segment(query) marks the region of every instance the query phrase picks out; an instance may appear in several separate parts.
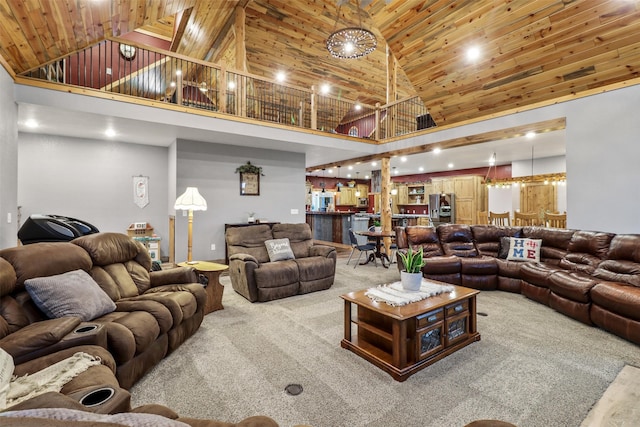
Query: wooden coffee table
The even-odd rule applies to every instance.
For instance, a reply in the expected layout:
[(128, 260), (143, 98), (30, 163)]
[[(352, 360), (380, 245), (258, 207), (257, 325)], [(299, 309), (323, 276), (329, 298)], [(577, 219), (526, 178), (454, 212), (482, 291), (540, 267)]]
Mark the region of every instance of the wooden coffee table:
[[(462, 348), (480, 339), (480, 335), (477, 331), (476, 306), (476, 296), (480, 291), (454, 285), (455, 291), (427, 298), (418, 302), (395, 308), (383, 302), (376, 302), (365, 295), (365, 289), (340, 296), (344, 299), (344, 338), (341, 342), (341, 346), (355, 353), (388, 373), (397, 381), (404, 381), (411, 375)], [(355, 317), (352, 317), (352, 304), (355, 305)], [(356, 334), (352, 336), (352, 328), (356, 329)]]

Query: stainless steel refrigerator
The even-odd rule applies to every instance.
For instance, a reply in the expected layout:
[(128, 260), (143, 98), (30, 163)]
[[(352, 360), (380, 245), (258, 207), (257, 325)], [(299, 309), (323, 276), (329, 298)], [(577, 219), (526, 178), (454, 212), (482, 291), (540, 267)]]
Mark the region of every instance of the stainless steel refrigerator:
[(455, 206), (454, 199), (455, 195), (452, 193), (443, 193), (439, 194), (429, 194), (429, 210), (432, 223), (436, 226), (445, 223), (455, 223)]

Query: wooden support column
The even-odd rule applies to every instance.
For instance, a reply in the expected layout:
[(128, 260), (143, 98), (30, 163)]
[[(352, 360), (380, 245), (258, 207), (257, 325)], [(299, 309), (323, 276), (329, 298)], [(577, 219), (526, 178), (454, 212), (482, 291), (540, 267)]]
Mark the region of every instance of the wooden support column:
[[(387, 89), (386, 93), (387, 97), (386, 102), (388, 104), (397, 101), (397, 85), (398, 63), (395, 57), (387, 45), (386, 51), (387, 57)], [(396, 107), (394, 106), (387, 109), (387, 115), (386, 120), (387, 124), (385, 137), (387, 138), (396, 136)]]
[[(381, 226), (383, 231), (391, 231), (392, 227), (391, 197), (390, 193), (391, 189), (390, 168), (390, 157), (383, 157), (381, 163)], [(384, 241), (385, 253), (390, 255), (391, 251), (390, 250), (391, 238), (386, 237), (382, 240)]]

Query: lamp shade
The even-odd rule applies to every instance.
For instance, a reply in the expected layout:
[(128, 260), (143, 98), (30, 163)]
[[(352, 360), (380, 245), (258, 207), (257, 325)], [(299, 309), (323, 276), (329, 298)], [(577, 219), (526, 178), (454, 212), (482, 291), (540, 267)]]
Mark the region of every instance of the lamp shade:
[(179, 210), (198, 210), (207, 211), (207, 203), (205, 199), (201, 196), (196, 187), (187, 187), (186, 191), (176, 199), (174, 209)]

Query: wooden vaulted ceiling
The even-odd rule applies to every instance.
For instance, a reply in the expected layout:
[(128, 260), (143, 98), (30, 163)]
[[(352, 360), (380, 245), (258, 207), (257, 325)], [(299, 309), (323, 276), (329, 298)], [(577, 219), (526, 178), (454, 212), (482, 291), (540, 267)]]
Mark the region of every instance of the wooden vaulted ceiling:
[[(363, 1), (362, 22), (378, 37), (378, 47), (372, 54), (357, 60), (332, 59), (325, 47), (326, 38), (336, 28), (337, 0), (0, 0), (0, 53), (6, 65), (17, 74), (86, 47), (109, 36), (124, 37), (135, 30), (171, 41), (171, 50), (186, 56), (226, 64), (233, 69), (237, 63), (236, 37), (245, 37), (247, 72), (270, 78), (278, 71), (286, 71), (288, 83), (307, 88), (329, 82), (334, 95), (370, 104), (387, 102), (388, 49), (398, 63), (396, 99), (418, 94), (438, 125), (457, 123), (637, 78), (640, 71), (640, 1), (636, 0), (383, 0)], [(359, 21), (355, 0), (341, 6), (338, 26), (351, 26)], [(466, 59), (465, 52), (472, 45), (480, 49), (480, 58), (473, 62)], [(237, 25), (237, 8), (244, 9), (245, 25), (241, 30)]]

